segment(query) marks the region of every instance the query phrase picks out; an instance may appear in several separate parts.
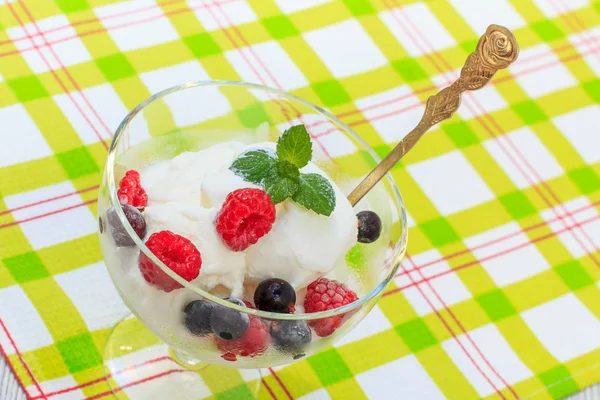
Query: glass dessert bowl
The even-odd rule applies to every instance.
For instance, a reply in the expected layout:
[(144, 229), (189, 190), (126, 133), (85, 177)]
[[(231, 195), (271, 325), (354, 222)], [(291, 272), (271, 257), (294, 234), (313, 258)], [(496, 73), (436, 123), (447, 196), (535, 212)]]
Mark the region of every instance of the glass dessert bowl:
[(293, 362), (325, 349), (354, 328), (370, 311), (396, 272), (407, 245), (406, 215), (402, 199), (389, 174), (353, 208), (345, 197), (379, 161), (376, 154), (357, 134), (327, 111), (285, 92), (253, 84), (225, 81), (187, 83), (158, 93), (131, 111), (120, 125), (111, 144), (98, 200), (100, 243), (107, 268), (119, 294), (136, 318), (125, 318), (111, 331), (104, 352), (107, 375), (115, 394), (131, 391), (140, 383), (161, 379), (160, 389), (144, 393), (144, 398), (201, 398), (237, 388), (242, 381), (245, 388), (236, 398), (252, 397), (260, 381), (233, 369), (268, 368)]

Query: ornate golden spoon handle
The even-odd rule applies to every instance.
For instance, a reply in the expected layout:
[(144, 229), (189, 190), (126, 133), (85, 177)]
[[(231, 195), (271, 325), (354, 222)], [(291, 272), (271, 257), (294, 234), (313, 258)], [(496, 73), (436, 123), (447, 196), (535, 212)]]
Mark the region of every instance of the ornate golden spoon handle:
[(450, 118), (460, 105), (461, 93), (467, 90), (476, 90), (485, 86), (499, 69), (505, 68), (517, 59), (519, 51), (518, 43), (511, 31), (504, 27), (496, 25), (490, 25), (477, 44), (476, 50), (467, 57), (459, 78), (450, 86), (445, 88), (428, 99), (423, 116), (417, 126), (401, 140), (398, 144), (350, 194), (348, 198), (351, 204), (354, 205), (363, 198), (366, 193), (406, 154), (431, 127), (446, 119)]

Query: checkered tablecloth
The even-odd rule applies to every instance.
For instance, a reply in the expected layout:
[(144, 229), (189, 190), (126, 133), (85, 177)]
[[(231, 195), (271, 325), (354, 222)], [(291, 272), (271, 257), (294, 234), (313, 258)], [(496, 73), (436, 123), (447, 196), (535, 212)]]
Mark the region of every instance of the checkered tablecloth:
[(108, 330), (126, 312), (105, 271), (95, 232), (96, 194), (111, 135), (127, 111), (156, 91), (186, 81), (209, 79), (246, 80), (284, 89), (331, 110), (369, 142), (383, 156), (419, 120), (425, 99), (456, 78), (458, 69), (489, 23), (503, 24), (514, 31), (523, 51), (511, 69), (499, 72), (489, 87), (465, 96), (458, 115), (425, 136), (420, 144), (393, 171), (409, 211), (409, 252), (391, 286), (366, 320), (334, 347), (285, 368), (272, 370), (264, 378), (261, 398), (360, 399), (560, 398), (600, 380), (600, 3), (592, 0), (251, 0), (2, 0), (0, 7), (0, 349), (32, 399), (110, 398), (103, 376), (101, 351)]

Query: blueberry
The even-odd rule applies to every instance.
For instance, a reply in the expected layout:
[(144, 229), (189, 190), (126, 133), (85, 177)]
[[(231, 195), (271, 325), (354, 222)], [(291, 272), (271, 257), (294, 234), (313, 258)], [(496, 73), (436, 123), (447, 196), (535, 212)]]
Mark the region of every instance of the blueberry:
[[(113, 239), (118, 247), (131, 247), (135, 245), (133, 240), (126, 231), (115, 209), (111, 207), (107, 212), (107, 219), (110, 226)], [(141, 212), (136, 208), (127, 204), (121, 204), (122, 209), (129, 223), (140, 238), (143, 239), (146, 233), (146, 222)]]
[(359, 242), (364, 243), (371, 243), (377, 240), (381, 234), (382, 228), (382, 223), (380, 218), (375, 212), (371, 211), (362, 211), (357, 214), (358, 222), (358, 233), (357, 238)]
[[(239, 338), (247, 331), (250, 322), (248, 314), (243, 313), (220, 305), (215, 305), (210, 320), (210, 324), (214, 333), (220, 338), (226, 340), (231, 340)], [(245, 307), (245, 304), (241, 300), (234, 298), (227, 298), (226, 300), (232, 303)]]
[(254, 302), (257, 308), (264, 311), (280, 313), (293, 313), (295, 310), (296, 294), (293, 287), (286, 281), (278, 278), (272, 278), (264, 281), (259, 284), (254, 294)]
[(270, 334), (273, 339), (274, 345), (277, 349), (283, 352), (292, 354), (294, 358), (300, 358), (305, 354), (303, 350), (306, 345), (311, 342), (312, 338), (311, 330), (305, 321), (285, 320), (273, 321), (270, 328)]
[(187, 329), (193, 334), (197, 336), (205, 336), (212, 332), (210, 321), (212, 313), (214, 308), (214, 304), (208, 301), (200, 300), (196, 300), (188, 303), (184, 310), (184, 322)]

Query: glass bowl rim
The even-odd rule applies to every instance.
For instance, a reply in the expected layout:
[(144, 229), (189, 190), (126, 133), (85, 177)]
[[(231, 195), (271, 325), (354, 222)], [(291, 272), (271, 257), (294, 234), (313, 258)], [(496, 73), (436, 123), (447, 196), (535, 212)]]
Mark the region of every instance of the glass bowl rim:
[(120, 137), (127, 129), (131, 120), (145, 108), (154, 102), (170, 94), (195, 87), (220, 86), (234, 86), (257, 90), (281, 96), (308, 107), (329, 120), (342, 129), (364, 148), (375, 161), (380, 162), (380, 158), (374, 150), (357, 134), (346, 124), (341, 121), (330, 112), (310, 102), (285, 91), (258, 84), (231, 80), (204, 80), (185, 83), (162, 90), (143, 101), (130, 111), (119, 125), (112, 139), (110, 146), (103, 176), (104, 186), (108, 188), (110, 205), (114, 208), (119, 219), (130, 237), (138, 248), (167, 274), (186, 289), (192, 291), (204, 299), (225, 307), (271, 320), (313, 320), (345, 314), (359, 308), (380, 294), (394, 277), (399, 267), (407, 246), (408, 234), (406, 210), (398, 188), (390, 173), (386, 174), (386, 178), (392, 189), (394, 200), (400, 211), (399, 220), (402, 225), (400, 237), (394, 245), (393, 251), (389, 261), (393, 266), (387, 276), (379, 282), (377, 286), (364, 296), (353, 302), (335, 309), (312, 313), (289, 314), (269, 312), (240, 306), (210, 293), (187, 281), (168, 268), (149, 250), (130, 225), (121, 207), (115, 207), (119, 203), (114, 176), (114, 169), (115, 157)]

